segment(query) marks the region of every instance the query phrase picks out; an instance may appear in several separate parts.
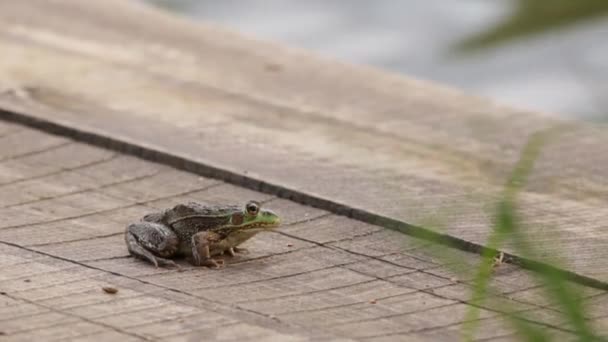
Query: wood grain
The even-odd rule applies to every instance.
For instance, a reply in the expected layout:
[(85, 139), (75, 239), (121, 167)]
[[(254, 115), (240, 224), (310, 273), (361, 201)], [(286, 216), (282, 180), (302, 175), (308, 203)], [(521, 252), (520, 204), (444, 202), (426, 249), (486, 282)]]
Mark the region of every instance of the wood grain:
[[(241, 36), (223, 29), (187, 21), (134, 2), (120, 1), (33, 0), (0, 2), (0, 119), (21, 118), (22, 122), (71, 137), (50, 134), (0, 120), (0, 329), (11, 340), (241, 340), (345, 340), (386, 341), (398, 339), (449, 340), (462, 326), (470, 289), (470, 270), (479, 257), (457, 250), (443, 250), (447, 258), (437, 258), (428, 243), (369, 223), (380, 217), (404, 224), (422, 225), (434, 218), (446, 223), (443, 233), (477, 247), (484, 244), (491, 228), (491, 207), (527, 139), (536, 131), (557, 126), (568, 127), (547, 145), (522, 198), (519, 209), (527, 221), (526, 232), (541, 252), (534, 259), (544, 261), (547, 254), (562, 256), (562, 268), (604, 284), (608, 281), (605, 256), (608, 189), (606, 175), (608, 138), (602, 126), (569, 122), (508, 108), (439, 85), (328, 60), (300, 50)], [(192, 199), (204, 203), (242, 203), (257, 198), (285, 218), (283, 229), (248, 241), (252, 253), (229, 260), (227, 269), (217, 272), (184, 265), (184, 273), (156, 268), (128, 256), (121, 234), (123, 227), (147, 212)], [(545, 299), (530, 273), (512, 265), (502, 265), (493, 279), (497, 292), (481, 307), (483, 327), (478, 338), (512, 340), (513, 330), (498, 328), (500, 311), (526, 310), (534, 323), (567, 340), (572, 330), (560, 320), (560, 309)], [(593, 323), (606, 332), (605, 292), (583, 288)], [(323, 207), (317, 209), (277, 197), (285, 197)], [(125, 155), (162, 161), (181, 170)], [(114, 296), (101, 291), (106, 285), (120, 290)], [(195, 175), (205, 168), (215, 179)], [(267, 190), (263, 194), (234, 184)], [(350, 219), (334, 213), (356, 216), (361, 220)], [(518, 254), (511, 243), (504, 249)]]
[[(433, 258), (425, 242), (395, 232), (285, 200), (155, 164), (119, 155), (107, 162), (105, 150), (70, 141), (75, 156), (84, 156), (88, 152), (97, 157), (104, 172), (96, 173), (88, 166), (74, 166), (48, 176), (32, 175), (11, 163), (29, 162), (31, 156), (26, 152), (0, 164), (14, 174), (15, 185), (38, 181), (41, 187), (31, 187), (29, 192), (2, 193), (1, 198), (17, 201), (43, 195), (44, 199), (28, 204), (27, 211), (38, 212), (34, 220), (29, 216), (16, 216), (0, 227), (0, 330), (8, 341), (49, 340), (105, 341), (111, 339), (134, 341), (163, 340), (171, 341), (208, 340), (354, 341), (358, 340), (409, 339), (436, 341), (439, 336), (453, 334), (462, 326), (471, 288), (468, 274), (454, 271), (448, 262)], [(181, 259), (183, 271), (158, 268), (129, 256), (122, 236), (125, 225), (166, 204), (194, 200), (204, 203), (243, 203), (250, 198), (258, 199), (285, 219), (282, 228), (273, 233), (262, 234), (247, 242), (248, 254), (226, 259), (229, 266), (219, 271), (193, 267)], [(482, 306), (483, 322), (499, 325), (501, 308), (496, 304), (509, 302), (511, 309), (537, 312), (532, 321), (555, 334), (571, 334), (571, 329), (556, 328), (560, 309), (545, 300), (528, 271), (505, 264), (495, 275), (498, 292)], [(590, 317), (601, 328), (606, 313), (601, 303), (605, 299), (602, 291), (585, 289), (588, 302), (598, 301)], [(452, 259), (478, 263), (478, 256), (455, 250)], [(478, 337), (508, 335), (513, 331), (481, 329)], [(68, 184), (86, 197), (70, 197)], [(19, 214), (27, 209), (18, 205), (7, 209)], [(76, 172), (89, 178), (73, 177), (71, 183), (65, 181)], [(164, 185), (171, 179), (176, 179), (176, 189)], [(51, 150), (38, 153), (39, 160), (44, 160)], [(107, 286), (118, 290), (113, 295), (103, 291)], [(46, 135), (21, 126), (29, 134)], [(109, 182), (108, 174), (115, 175), (116, 183)], [(46, 162), (61, 164), (61, 160), (54, 158)], [(163, 177), (153, 176), (156, 171), (163, 171)], [(58, 189), (50, 195), (47, 189)]]
[[(489, 210), (527, 138), (534, 132), (558, 125), (568, 127), (546, 147), (522, 198), (522, 210), (529, 225), (525, 228), (540, 253), (531, 257), (545, 262), (547, 254), (562, 256), (562, 268), (603, 282), (608, 280), (608, 269), (603, 261), (608, 237), (605, 224), (608, 220), (606, 174), (608, 137), (603, 126), (561, 121), (533, 113), (514, 110), (428, 82), (404, 78), (369, 68), (328, 61), (305, 51), (243, 37), (223, 29), (186, 21), (136, 3), (115, 0), (84, 5), (76, 0), (47, 1), (36, 0), (25, 2), (6, 2), (1, 5), (0, 41), (2, 88), (0, 107), (64, 125), (181, 157), (223, 171), (229, 181), (247, 177), (313, 198), (347, 208), (420, 226), (430, 218), (440, 217), (446, 224), (443, 232), (457, 239), (483, 246), (492, 226)], [(10, 141), (28, 140), (26, 144), (4, 151), (4, 159), (23, 149), (35, 156), (42, 141), (26, 138), (27, 132), (11, 133), (8, 127), (5, 147), (14, 145)], [(69, 147), (48, 143), (45, 147), (58, 152)], [(518, 254), (513, 244), (504, 250)], [(128, 194), (146, 200), (146, 194)]]

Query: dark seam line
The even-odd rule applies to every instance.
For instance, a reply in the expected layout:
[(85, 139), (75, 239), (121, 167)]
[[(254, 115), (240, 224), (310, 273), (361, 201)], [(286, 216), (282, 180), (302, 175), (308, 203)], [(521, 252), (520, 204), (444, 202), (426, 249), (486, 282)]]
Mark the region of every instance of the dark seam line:
[(108, 183), (95, 187), (86, 188), (74, 191), (59, 194), (55, 196), (40, 197), (34, 200), (11, 204), (6, 206), (0, 207), (0, 209), (17, 207), (21, 205), (26, 205), (35, 203), (43, 201), (59, 199), (73, 195), (85, 193), (90, 192), (95, 192), (99, 190), (105, 189), (117, 185), (121, 185), (146, 179), (157, 175), (163, 172), (161, 171), (157, 171), (151, 174), (140, 176), (124, 180)]
[[(94, 319), (91, 319), (68, 312), (65, 312), (59, 309), (40, 304), (30, 300), (23, 298), (16, 298), (11, 296), (7, 294), (6, 296), (15, 300), (19, 300), (23, 302), (27, 303), (43, 308), (47, 309), (51, 312), (59, 313), (66, 316), (70, 316), (95, 325), (104, 327), (106, 328), (124, 335), (135, 337), (143, 340), (150, 341), (155, 340), (130, 332), (124, 330), (110, 325), (95, 321)], [(20, 334), (16, 333), (15, 335)]]
[[(348, 284), (325, 289), (320, 289), (291, 294), (282, 295), (269, 298), (264, 298), (238, 301), (234, 303), (242, 304), (247, 303), (247, 304), (259, 302), (274, 301), (272, 300), (291, 298), (303, 296), (307, 296), (320, 293), (329, 292), (342, 289), (347, 289), (353, 287), (367, 284), (372, 283), (377, 281), (377, 279), (372, 279), (366, 280), (356, 283)], [(298, 312), (296, 311), (289, 311), (289, 313)]]
[[(21, 281), (37, 277), (39, 276), (52, 275), (57, 273), (68, 272), (78, 267), (78, 266), (74, 265), (70, 265), (70, 267), (54, 269), (43, 272), (35, 273), (37, 274), (32, 274), (24, 275), (4, 280), (3, 279), (0, 283), (5, 282)], [(28, 290), (22, 290), (24, 291), (10, 292), (13, 293), (22, 292)]]
[[(413, 225), (382, 215), (376, 214), (366, 210), (351, 207), (345, 204), (308, 194), (304, 192), (292, 189), (214, 166), (209, 165), (167, 152), (157, 150), (100, 134), (57, 123), (47, 119), (38, 118), (22, 113), (0, 109), (1, 119), (6, 121), (20, 124), (54, 134), (137, 157), (146, 160), (162, 164), (210, 178), (218, 179), (222, 181), (290, 200), (294, 202), (329, 211), (335, 214), (345, 216), (371, 224), (384, 227), (408, 235), (465, 251), (482, 255), (486, 253), (497, 254), (498, 250), (491, 248), (456, 237)], [(504, 252), (505, 261), (533, 271), (549, 270), (558, 274), (571, 281), (597, 289), (608, 290), (608, 282), (602, 281), (541, 262)]]
[[(105, 279), (98, 280), (97, 278), (105, 277), (108, 275), (104, 272), (99, 272), (98, 274), (87, 276), (82, 278), (78, 278), (67, 281), (61, 283), (57, 283), (23, 290), (15, 291), (10, 291), (10, 294), (18, 298), (22, 298), (21, 295), (30, 291), (42, 291), (50, 289), (54, 287), (59, 287), (76, 283), (84, 281), (99, 281), (103, 283)], [(51, 300), (63, 299), (70, 296), (79, 295), (90, 291), (94, 288), (85, 287), (70, 293), (47, 297), (40, 299), (40, 302), (45, 302)], [(0, 322), (10, 320), (10, 319), (0, 319)], [(73, 267), (79, 267), (77, 264)], [(51, 259), (56, 260), (55, 257)], [(9, 307), (13, 305), (9, 305)]]
[[(46, 221), (36, 222), (31, 223), (14, 225), (12, 226), (0, 227), (0, 231), (11, 229), (15, 229), (30, 226), (36, 226), (72, 220), (110, 212), (134, 207), (147, 204), (155, 201), (167, 199), (178, 196), (182, 196), (197, 192), (206, 190), (215, 187), (223, 185), (223, 183), (220, 182), (204, 187), (191, 190), (177, 194), (168, 195), (149, 200), (141, 201), (117, 207), (90, 212), (85, 214), (66, 217), (59, 218)], [(113, 196), (109, 197), (117, 198)]]
[[(53, 245), (61, 245), (76, 242), (86, 241), (99, 239), (111, 237), (124, 234), (124, 232), (116, 232), (118, 233), (114, 233), (85, 238), (69, 240), (53, 242), (44, 243), (27, 245), (23, 245), (23, 246), (31, 248), (35, 248), (48, 246)], [(103, 260), (112, 259), (114, 258), (105, 258), (101, 259), (96, 259), (99, 260)]]
[[(126, 275), (116, 271), (112, 271), (89, 265), (84, 262), (77, 261), (45, 252), (33, 249), (30, 249), (21, 245), (0, 240), (0, 243), (33, 253), (46, 256), (55, 259), (82, 266), (82, 267), (103, 272), (112, 275), (126, 279), (129, 279), (143, 284), (152, 286), (193, 298), (211, 303), (223, 309), (228, 308), (235, 308), (243, 312), (266, 318), (285, 325), (294, 327), (294, 326), (293, 324), (281, 321), (272, 315), (250, 309), (248, 309), (236, 304), (232, 305), (228, 305), (222, 302), (213, 300), (201, 295), (197, 295), (172, 287), (158, 284), (135, 277)], [(303, 328), (300, 326), (295, 326), (296, 327)]]
[(82, 169), (104, 163), (112, 160), (117, 158), (121, 154), (114, 154), (110, 156), (110, 157), (94, 161), (73, 167), (69, 168), (65, 168), (61, 167), (56, 171), (51, 172), (27, 178), (23, 178), (8, 182), (0, 183), (0, 187), (16, 184), (48, 177), (66, 172), (73, 172), (71, 171), (77, 172), (77, 170)]
[[(433, 288), (423, 289), (418, 289), (414, 288), (395, 282), (391, 278), (399, 277), (402, 275), (396, 275), (388, 277), (381, 277), (369, 274), (355, 270), (351, 270), (360, 274), (365, 275), (376, 278), (376, 279), (388, 282), (398, 287), (413, 290), (415, 290), (411, 293), (421, 292), (435, 297), (441, 299), (453, 301), (457, 303), (463, 304), (469, 306), (473, 306), (478, 308), (484, 310), (500, 314), (501, 315), (512, 315), (512, 313), (502, 311), (486, 306), (476, 304), (465, 300), (461, 300), (456, 298), (451, 298), (443, 296), (433, 292), (434, 289), (438, 289), (447, 286), (454, 285), (450, 284)], [(540, 309), (544, 309), (537, 306), (531, 305), (535, 308), (531, 309), (527, 309), (516, 311), (519, 312), (523, 312), (535, 310)], [(534, 322), (538, 324), (554, 327), (550, 325), (540, 322)], [(496, 298), (506, 299), (498, 295)], [(563, 328), (553, 327), (557, 329), (561, 330)], [(402, 315), (408, 315), (406, 314), (399, 314)], [(423, 273), (425, 272), (419, 271), (417, 271)], [(564, 330), (570, 332), (572, 331)]]
[[(387, 337), (404, 335), (405, 336), (418, 334), (428, 332), (438, 331), (443, 329), (461, 325), (464, 321), (462, 322), (457, 322), (442, 326), (425, 328), (416, 330), (390, 333), (378, 335), (362, 337), (363, 341), (364, 340), (381, 337)], [(537, 325), (554, 329), (561, 332), (573, 334), (573, 331), (567, 330), (553, 325), (524, 318), (520, 319), (529, 323)], [(494, 340), (502, 337), (515, 335), (518, 333), (506, 333), (508, 334), (487, 338), (479, 339), (475, 339), (476, 342), (483, 341), (489, 341)], [(482, 322), (486, 320), (496, 318), (496, 316), (492, 316), (494, 317), (482, 318), (475, 320), (477, 322)], [(520, 312), (526, 312), (525, 310)]]
[[(9, 156), (2, 159), (0, 159), (0, 163), (11, 160), (16, 160), (20, 159), (34, 155), (40, 154), (51, 151), (70, 145), (74, 143), (73, 141), (66, 141), (56, 145), (48, 146), (41, 149), (20, 154), (12, 156)], [(2, 114), (3, 113), (1, 109), (0, 110), (0, 114)]]

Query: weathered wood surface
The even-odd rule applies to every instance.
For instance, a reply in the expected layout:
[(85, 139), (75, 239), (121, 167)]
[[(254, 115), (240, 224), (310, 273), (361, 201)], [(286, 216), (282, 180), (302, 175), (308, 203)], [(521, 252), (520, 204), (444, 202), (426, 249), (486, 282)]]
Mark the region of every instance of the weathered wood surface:
[[(276, 198), (7, 123), (0, 123), (0, 292), (0, 330), (11, 340), (109, 339), (190, 340), (208, 339), (301, 340), (345, 339), (383, 341), (406, 337), (412, 340), (452, 340), (461, 326), (469, 288), (467, 279), (431, 257), (421, 242), (390, 231)], [(123, 1), (30, 0), (0, 2), (0, 107), (176, 155), (304, 193), (414, 224), (438, 214), (447, 222), (446, 233), (482, 245), (489, 232), (488, 201), (494, 198), (526, 138), (537, 130), (558, 124), (554, 119), (514, 111), (434, 85), (323, 60), (307, 53), (244, 38), (232, 33), (187, 22), (134, 3)], [(546, 149), (523, 198), (522, 208), (529, 221), (529, 235), (543, 252), (562, 254), (566, 269), (607, 282), (608, 276), (604, 250), (607, 242), (606, 135), (599, 128), (576, 123)], [(253, 252), (220, 272), (188, 268), (184, 273), (156, 270), (127, 256), (121, 234), (125, 223), (147, 211), (187, 199), (209, 202), (239, 202), (251, 198), (263, 200), (289, 219), (281, 232), (258, 237), (249, 244)], [(546, 301), (527, 273), (513, 266), (503, 266), (495, 279), (502, 292), (496, 300), (518, 303), (518, 308), (535, 314), (533, 321), (568, 337), (570, 327), (562, 325), (555, 305)], [(497, 318), (498, 305), (484, 305), (481, 338), (512, 338), (512, 331)], [(590, 318), (601, 327), (606, 325), (605, 294), (587, 289), (592, 306)], [(100, 291), (106, 284), (120, 288), (114, 297)], [(454, 259), (477, 261), (472, 255), (452, 251)]]
[[(531, 133), (560, 123), (553, 119), (504, 108), (453, 90), (368, 69), (326, 61), (305, 52), (253, 40), (212, 27), (192, 23), (133, 2), (120, 1), (32, 0), (28, 1), (5, 1), (0, 4), (0, 85), (5, 91), (0, 98), (0, 107), (13, 110), (170, 153), (307, 194), (415, 225), (437, 214), (447, 223), (446, 234), (478, 244), (485, 244), (491, 222), (487, 206), (494, 199), (525, 142)], [(562, 255), (565, 269), (608, 282), (607, 252), (608, 230), (607, 135), (604, 128), (574, 123), (545, 149), (521, 203), (528, 225), (526, 232), (541, 251), (538, 260), (549, 254)]]
[[(425, 243), (402, 234), (267, 195), (191, 174), (0, 121), (0, 341), (134, 341), (149, 340), (176, 341), (381, 341), (453, 341), (459, 336), (470, 293), (470, 280), (462, 273), (455, 274), (450, 265), (433, 258)], [(243, 202), (255, 198), (278, 212), (284, 219), (284, 226), (276, 232), (260, 235), (246, 244), (251, 253), (227, 260), (228, 266), (221, 270), (191, 267), (183, 262), (184, 271), (157, 269), (128, 255), (123, 239), (124, 226), (151, 211), (189, 200), (210, 204)], [(564, 325), (557, 306), (547, 301), (529, 273), (512, 265), (502, 265), (497, 269), (493, 281), (499, 291), (482, 306), (478, 339), (515, 340), (513, 329), (500, 318), (500, 312), (524, 311), (532, 321), (563, 341), (572, 340), (571, 327)], [(588, 316), (600, 329), (606, 326), (608, 296), (600, 290), (582, 289), (592, 305)], [(455, 250), (446, 257), (471, 264), (479, 262), (476, 255)], [(119, 289), (116, 294), (104, 293), (103, 286)]]

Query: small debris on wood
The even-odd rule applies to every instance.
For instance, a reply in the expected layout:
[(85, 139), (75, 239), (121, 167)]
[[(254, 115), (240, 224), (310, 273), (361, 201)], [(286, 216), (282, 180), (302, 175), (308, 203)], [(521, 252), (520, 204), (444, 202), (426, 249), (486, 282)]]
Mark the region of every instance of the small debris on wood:
[(265, 65), (265, 70), (271, 72), (279, 72), (282, 70), (282, 66), (279, 64), (273, 63), (269, 63)]
[(102, 289), (105, 293), (112, 294), (116, 294), (118, 291), (119, 290), (113, 287), (103, 287)]
[(372, 304), (376, 304), (377, 302), (377, 300), (373, 299), (374, 300), (370, 300), (369, 303)]
[(293, 247), (293, 244), (292, 243), (288, 243), (287, 246), (288, 247)]
[(2, 292), (1, 290), (0, 295), (7, 295), (7, 293), (3, 291)]
[(498, 252), (500, 253), (496, 256), (495, 256), (493, 261), (492, 268), (496, 268), (503, 264), (504, 260), (504, 253), (502, 252)]
[(28, 283), (32, 281), (29, 279), (23, 279), (25, 280), (23, 281)]
[(0, 336), (4, 336), (7, 335), (4, 331), (0, 331)]

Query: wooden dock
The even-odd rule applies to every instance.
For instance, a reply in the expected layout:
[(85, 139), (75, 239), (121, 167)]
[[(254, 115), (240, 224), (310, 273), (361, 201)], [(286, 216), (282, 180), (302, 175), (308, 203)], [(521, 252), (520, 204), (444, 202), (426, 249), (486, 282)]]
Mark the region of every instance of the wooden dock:
[[(124, 340), (200, 341), (224, 340), (281, 341), (335, 341), (456, 340), (469, 303), (471, 279), (432, 253), (429, 243), (387, 228), (401, 228), (414, 234), (431, 217), (440, 216), (447, 224), (442, 234), (462, 243), (462, 250), (449, 250), (451, 259), (474, 265), (480, 258), (473, 252), (484, 245), (492, 227), (488, 204), (496, 199), (527, 138), (541, 129), (567, 125), (546, 147), (520, 202), (528, 237), (541, 252), (532, 259), (543, 263), (547, 254), (563, 257), (561, 268), (586, 285), (578, 285), (591, 305), (589, 321), (608, 332), (607, 294), (608, 272), (606, 262), (608, 239), (608, 136), (602, 127), (576, 122), (565, 123), (539, 114), (517, 111), (438, 85), (323, 59), (307, 52), (249, 38), (214, 27), (186, 21), (135, 2), (123, 1), (31, 0), (0, 3), (0, 341)], [(148, 212), (190, 199), (204, 203), (243, 203), (253, 198), (283, 215), (284, 228), (258, 237), (247, 244), (252, 253), (229, 260), (227, 268), (217, 271), (188, 267), (182, 272), (159, 269), (129, 257), (122, 236), (125, 225)], [(506, 307), (530, 314), (530, 321), (566, 341), (574, 329), (563, 322), (558, 307), (543, 297), (530, 272), (511, 264), (499, 266), (493, 280), (500, 292), (482, 306), (478, 339), (513, 340), (515, 331), (500, 318)], [(511, 244), (503, 250), (521, 258)], [(103, 291), (105, 286), (118, 289), (114, 295)]]

